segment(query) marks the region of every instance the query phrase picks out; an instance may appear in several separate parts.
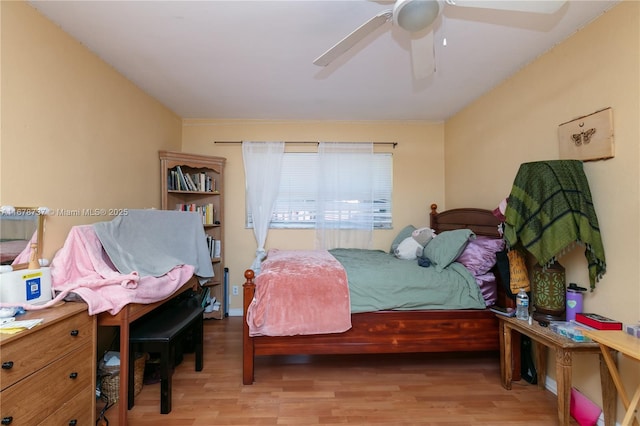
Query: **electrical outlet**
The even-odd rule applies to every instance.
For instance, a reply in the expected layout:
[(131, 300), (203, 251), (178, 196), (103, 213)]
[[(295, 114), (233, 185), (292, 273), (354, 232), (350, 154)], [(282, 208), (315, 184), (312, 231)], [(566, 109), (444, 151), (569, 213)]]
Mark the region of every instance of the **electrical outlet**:
[(232, 286), (232, 293), (235, 297), (236, 296), (239, 294), (239, 287), (237, 286)]

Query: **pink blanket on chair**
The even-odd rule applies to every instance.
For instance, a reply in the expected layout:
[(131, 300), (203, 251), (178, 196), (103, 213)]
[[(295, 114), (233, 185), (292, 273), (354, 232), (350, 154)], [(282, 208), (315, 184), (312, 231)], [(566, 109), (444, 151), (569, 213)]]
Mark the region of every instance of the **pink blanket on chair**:
[(285, 251), (273, 249), (268, 252), (266, 260), (262, 263), (262, 271), (256, 278), (256, 287), (255, 296), (247, 311), (247, 320), (251, 336), (267, 335), (278, 336), (335, 333), (343, 332), (351, 328), (350, 299), (346, 272), (340, 263), (327, 251)]
[(52, 288), (58, 293), (54, 299), (44, 304), (23, 306), (28, 310), (38, 310), (54, 305), (72, 293), (78, 294), (88, 305), (88, 311), (91, 316), (105, 311), (115, 315), (125, 306), (130, 303), (153, 303), (169, 297), (193, 276), (194, 267), (190, 265), (177, 266), (161, 277), (148, 276), (140, 277), (138, 273), (122, 274), (116, 270), (103, 249), (102, 245), (91, 225), (73, 226), (63, 246), (56, 254), (51, 264)]

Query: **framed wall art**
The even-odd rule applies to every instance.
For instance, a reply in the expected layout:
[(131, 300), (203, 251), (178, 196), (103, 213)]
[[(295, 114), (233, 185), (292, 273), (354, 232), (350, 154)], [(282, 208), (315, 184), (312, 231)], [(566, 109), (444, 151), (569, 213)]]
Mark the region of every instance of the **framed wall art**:
[(612, 108), (607, 108), (591, 114), (577, 118), (559, 125), (558, 131), (559, 147), (559, 158), (564, 160), (569, 159), (587, 161), (603, 160), (614, 157), (614, 146), (613, 131)]

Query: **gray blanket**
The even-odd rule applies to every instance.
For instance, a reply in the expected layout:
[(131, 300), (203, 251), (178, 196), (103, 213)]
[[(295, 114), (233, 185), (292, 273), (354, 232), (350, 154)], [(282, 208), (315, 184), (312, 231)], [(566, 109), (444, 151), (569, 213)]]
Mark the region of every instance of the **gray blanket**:
[(96, 233), (110, 259), (118, 271), (124, 274), (138, 272), (140, 276), (162, 276), (175, 267), (181, 265), (194, 265), (194, 274), (201, 278), (210, 278), (214, 276), (201, 217), (198, 213), (162, 210), (128, 210), (128, 214), (118, 216), (107, 222), (100, 222), (93, 225)]

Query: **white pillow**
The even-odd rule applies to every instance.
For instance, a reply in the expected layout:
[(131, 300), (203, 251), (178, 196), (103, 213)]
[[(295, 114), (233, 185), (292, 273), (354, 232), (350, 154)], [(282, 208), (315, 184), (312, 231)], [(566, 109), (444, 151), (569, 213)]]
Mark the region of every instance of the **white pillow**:
[(412, 260), (417, 258), (417, 252), (422, 251), (423, 247), (412, 237), (408, 237), (403, 240), (394, 251), (394, 255), (399, 259)]

